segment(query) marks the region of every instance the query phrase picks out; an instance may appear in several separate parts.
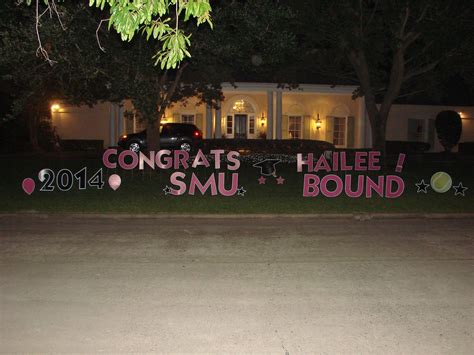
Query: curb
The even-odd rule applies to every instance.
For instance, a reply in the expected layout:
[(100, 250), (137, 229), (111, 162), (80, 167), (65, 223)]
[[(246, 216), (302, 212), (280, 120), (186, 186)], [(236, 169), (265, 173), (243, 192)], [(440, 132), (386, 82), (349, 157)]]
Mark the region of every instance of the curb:
[(99, 213), (52, 213), (26, 212), (21, 212), (17, 213), (0, 213), (0, 218), (15, 217), (53, 218), (55, 217), (83, 219), (89, 218), (102, 219), (174, 219), (182, 218), (193, 219), (267, 219), (284, 218), (293, 219), (316, 218), (320, 220), (329, 219), (353, 219), (362, 221), (376, 219), (474, 219), (474, 213), (378, 213), (349, 213), (289, 214), (183, 214), (169, 213), (143, 214)]

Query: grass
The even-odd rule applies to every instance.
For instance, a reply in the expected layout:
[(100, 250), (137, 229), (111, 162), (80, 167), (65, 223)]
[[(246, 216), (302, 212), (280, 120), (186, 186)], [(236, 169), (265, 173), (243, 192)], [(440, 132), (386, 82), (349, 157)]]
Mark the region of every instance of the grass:
[[(0, 183), (0, 212), (23, 212), (30, 211), (52, 213), (56, 212), (103, 213), (216, 213), (224, 214), (285, 213), (441, 213), (474, 212), (474, 177), (472, 165), (460, 163), (419, 163), (407, 162), (401, 175), (406, 183), (406, 190), (400, 198), (390, 199), (377, 197), (369, 198), (349, 198), (342, 195), (336, 198), (328, 198), (320, 196), (309, 198), (302, 197), (303, 173), (297, 173), (295, 165), (280, 163), (278, 167), (278, 174), (285, 178), (284, 185), (278, 185), (273, 177), (267, 179), (267, 185), (258, 185), (258, 170), (244, 163), (239, 170), (239, 186), (243, 186), (247, 191), (244, 196), (223, 197), (197, 194), (193, 196), (186, 195), (180, 196), (165, 195), (163, 189), (169, 182), (169, 176), (173, 171), (150, 171), (146, 172), (103, 169), (105, 184), (102, 190), (91, 188), (80, 191), (77, 187), (77, 182), (69, 192), (61, 192), (57, 188), (52, 192), (39, 192), (40, 184), (37, 177), (38, 172), (45, 167), (57, 172), (64, 167), (76, 172), (86, 165), (91, 173), (102, 167), (101, 159), (6, 158), (1, 159), (3, 177)], [(440, 170), (448, 172), (452, 176), (454, 185), (461, 181), (469, 188), (465, 197), (455, 196), (453, 189), (443, 194), (437, 193), (429, 188), (427, 194), (417, 193), (415, 183), (423, 179), (428, 183), (432, 174)], [(30, 196), (23, 192), (20, 182), (28, 176), (36, 181), (36, 189)], [(119, 190), (113, 191), (107, 184), (108, 175), (118, 173), (123, 180)], [(203, 183), (214, 169), (190, 169), (184, 172), (189, 176), (194, 171)], [(394, 169), (389, 167), (387, 174), (394, 174)]]

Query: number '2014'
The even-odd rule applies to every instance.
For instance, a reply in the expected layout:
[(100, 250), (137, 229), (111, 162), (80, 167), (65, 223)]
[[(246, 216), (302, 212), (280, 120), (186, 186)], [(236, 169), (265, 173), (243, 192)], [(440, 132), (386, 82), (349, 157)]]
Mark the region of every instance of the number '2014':
[(87, 186), (102, 189), (103, 185), (104, 185), (102, 168), (96, 172), (87, 180), (87, 167), (85, 167), (74, 174), (70, 169), (62, 169), (57, 172), (57, 174), (52, 170), (48, 168), (47, 169), (43, 169), (39, 172), (38, 177), (43, 184), (39, 191), (53, 192), (56, 186), (60, 191), (69, 191), (73, 186), (75, 181), (77, 181), (79, 190), (85, 190)]

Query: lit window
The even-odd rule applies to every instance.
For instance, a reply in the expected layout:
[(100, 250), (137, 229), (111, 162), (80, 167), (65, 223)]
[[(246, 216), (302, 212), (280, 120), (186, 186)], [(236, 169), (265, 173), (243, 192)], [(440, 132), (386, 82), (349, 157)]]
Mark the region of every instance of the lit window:
[(346, 118), (344, 117), (334, 117), (333, 119), (334, 125), (333, 138), (333, 142), (335, 146), (345, 146), (346, 128)]
[(255, 134), (255, 117), (253, 116), (249, 116), (249, 134)]
[(232, 115), (228, 115), (227, 118), (227, 134), (231, 135), (233, 132), (233, 117)]
[(195, 124), (195, 116), (192, 114), (185, 114), (181, 115), (181, 122), (184, 123), (191, 124)]
[(231, 112), (234, 113), (254, 113), (254, 110), (252, 106), (249, 102), (246, 101), (241, 99), (234, 102)]
[(289, 125), (288, 123), (289, 137), (291, 139), (301, 139), (302, 137), (302, 117), (300, 116), (289, 116)]

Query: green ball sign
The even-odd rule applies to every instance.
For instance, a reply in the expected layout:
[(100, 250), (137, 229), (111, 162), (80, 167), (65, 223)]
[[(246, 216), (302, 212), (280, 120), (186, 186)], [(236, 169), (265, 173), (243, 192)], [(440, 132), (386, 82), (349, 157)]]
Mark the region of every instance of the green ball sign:
[(432, 175), (430, 182), (432, 189), (436, 192), (440, 193), (444, 193), (448, 191), (452, 186), (452, 179), (450, 175), (445, 172), (436, 172), (436, 173)]

